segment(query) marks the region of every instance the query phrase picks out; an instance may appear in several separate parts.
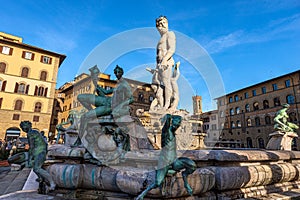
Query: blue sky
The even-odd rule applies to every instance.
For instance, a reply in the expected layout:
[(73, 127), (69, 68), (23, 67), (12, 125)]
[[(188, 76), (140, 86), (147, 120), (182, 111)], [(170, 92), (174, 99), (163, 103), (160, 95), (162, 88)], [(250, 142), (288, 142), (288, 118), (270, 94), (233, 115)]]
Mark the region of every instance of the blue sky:
[[(179, 107), (191, 110), (191, 95), (197, 94), (203, 96), (203, 110), (213, 110), (215, 103), (211, 100), (218, 95), (214, 91), (217, 85), (222, 85), (224, 92), (228, 93), (299, 69), (300, 63), (299, 55), (300, 49), (300, 0), (268, 0), (222, 1), (212, 0), (170, 1), (154, 0), (134, 1), (98, 0), (76, 1), (48, 0), (30, 1), (26, 0), (6, 1), (0, 0), (2, 9), (0, 13), (0, 31), (23, 37), (25, 43), (60, 53), (65, 54), (67, 58), (59, 69), (57, 87), (72, 79), (78, 74), (85, 71), (95, 61), (89, 58), (95, 53), (96, 64), (106, 73), (112, 74), (113, 67), (118, 64), (125, 69), (125, 77), (151, 82), (151, 76), (143, 70), (145, 66), (155, 67), (155, 47), (160, 35), (155, 31), (155, 19), (161, 15), (165, 15), (169, 20), (169, 28), (176, 32), (178, 54), (174, 57), (181, 62), (181, 72), (182, 78), (179, 83), (185, 88), (181, 88), (181, 100)], [(122, 51), (121, 43), (113, 40), (121, 35), (130, 49)], [(193, 63), (193, 58), (200, 55), (205, 56), (207, 61), (199, 60)], [(213, 81), (210, 76), (222, 78)], [(114, 60), (104, 60), (110, 56)], [(128, 37), (132, 34), (139, 34), (134, 37)], [(132, 45), (137, 42), (137, 46)]]

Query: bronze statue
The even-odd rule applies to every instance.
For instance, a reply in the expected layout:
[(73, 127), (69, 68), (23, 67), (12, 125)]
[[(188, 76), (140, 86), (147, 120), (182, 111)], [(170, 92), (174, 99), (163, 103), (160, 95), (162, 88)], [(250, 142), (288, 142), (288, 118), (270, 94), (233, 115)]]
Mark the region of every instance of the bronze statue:
[[(42, 168), (44, 161), (46, 160), (47, 148), (48, 145), (42, 136), (37, 130), (33, 130), (32, 127), (32, 123), (29, 121), (22, 121), (20, 124), (21, 129), (25, 132), (27, 133), (27, 137), (29, 142), (29, 167), (33, 167), (33, 171), (35, 172), (38, 177), (38, 179), (37, 179), (40, 183), (40, 187), (44, 184), (41, 184), (45, 182), (50, 186), (49, 190), (54, 190), (56, 186), (52, 178), (48, 172)], [(40, 190), (42, 188), (39, 188), (39, 192)], [(44, 193), (43, 191), (40, 193)]]
[(299, 128), (296, 124), (289, 122), (288, 121), (289, 115), (288, 117), (287, 110), (289, 109), (290, 105), (288, 104), (283, 104), (282, 106), (283, 108), (276, 112), (276, 114), (274, 120), (275, 124), (274, 125), (274, 129), (277, 130), (284, 132), (295, 132), (295, 130)]
[[(111, 114), (111, 97), (107, 96), (108, 95), (113, 93), (113, 89), (107, 90), (98, 85), (98, 76), (100, 72), (96, 65), (95, 67), (90, 68), (91, 76), (93, 84), (94, 84), (95, 88), (94, 94), (79, 94), (77, 98), (80, 103), (89, 111), (83, 115), (86, 118), (100, 117), (99, 116), (107, 115)], [(95, 108), (91, 107), (94, 106)]]
[[(66, 122), (63, 122), (57, 125), (56, 128), (57, 132), (58, 132), (57, 136), (56, 143), (59, 143), (59, 141), (63, 132), (65, 132), (69, 130), (77, 130), (78, 128), (78, 126), (76, 118), (76, 112), (74, 111), (70, 111)], [(69, 124), (71, 125), (66, 128), (63, 126)]]
[(184, 185), (188, 193), (191, 195), (193, 194), (193, 190), (187, 181), (187, 176), (195, 171), (196, 165), (194, 161), (190, 159), (185, 157), (177, 158), (176, 145), (176, 138), (175, 134), (176, 130), (181, 126), (182, 116), (166, 114), (162, 121), (165, 121), (162, 131), (161, 140), (162, 150), (161, 150), (158, 162), (158, 170), (156, 170), (156, 177), (154, 183), (148, 186), (136, 199), (137, 200), (143, 199), (148, 192), (153, 189), (161, 186), (167, 174), (173, 174), (179, 172), (184, 169), (186, 170), (182, 171), (182, 176), (184, 181)]
[[(114, 88), (107, 90), (98, 85), (98, 76), (100, 72), (97, 66), (90, 68), (92, 80), (95, 87), (95, 91), (96, 95), (94, 94), (82, 94), (78, 95), (77, 100), (89, 111), (81, 116), (80, 130), (81, 134), (86, 128), (88, 120), (97, 117), (108, 115), (112, 115), (114, 119), (116, 119), (125, 115), (129, 115), (129, 106), (133, 101), (133, 96), (129, 84), (122, 77), (124, 73), (123, 69), (117, 65), (114, 70), (114, 74), (117, 76), (118, 82), (116, 88)], [(113, 93), (113, 97), (106, 96)], [(91, 107), (94, 106), (95, 108)]]

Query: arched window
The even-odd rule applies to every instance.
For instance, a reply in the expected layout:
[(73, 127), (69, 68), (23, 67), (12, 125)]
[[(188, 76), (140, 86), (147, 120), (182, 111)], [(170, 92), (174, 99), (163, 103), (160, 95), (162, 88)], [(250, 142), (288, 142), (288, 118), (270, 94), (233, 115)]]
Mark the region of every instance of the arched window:
[(38, 101), (35, 105), (34, 112), (41, 112), (41, 110), (42, 104), (39, 102)]
[(224, 111), (220, 111), (220, 117), (224, 117)]
[(265, 116), (265, 123), (266, 125), (270, 125), (271, 124), (271, 120), (270, 116)]
[(239, 127), (241, 127), (241, 123), (238, 119), (236, 122), (236, 126)]
[(289, 112), (289, 121), (292, 122), (297, 122), (296, 112), (295, 114), (295, 112), (291, 112), (290, 114)]
[(260, 126), (260, 118), (259, 117), (255, 117), (255, 124), (256, 126)]
[(27, 78), (28, 77), (29, 69), (27, 67), (23, 67), (21, 73), (21, 77), (23, 77)]
[(230, 128), (228, 126), (228, 122), (225, 122), (224, 124), (224, 128)]
[(248, 118), (247, 121), (247, 125), (248, 127), (252, 126), (252, 123), (250, 118)]
[(290, 95), (286, 96), (286, 102), (289, 104), (294, 104), (295, 103), (295, 99), (293, 95)]
[(236, 107), (235, 111), (236, 109), (236, 114), (239, 114), (240, 112), (240, 107)]
[(17, 93), (24, 94), (25, 92), (26, 85), (24, 83), (20, 83), (22, 84), (19, 84), (18, 88)]
[(235, 95), (234, 98), (234, 99), (236, 103), (239, 99), (238, 95)]
[(29, 85), (27, 85), (24, 83), (17, 83), (16, 82), (14, 91), (15, 93), (24, 94), (28, 94), (29, 89)]
[(41, 71), (40, 78), (40, 80), (45, 81), (46, 81), (47, 77), (47, 72), (45, 71)]
[(21, 100), (17, 100), (15, 103), (14, 110), (22, 110), (23, 101)]
[(274, 103), (274, 107), (279, 106), (281, 105), (279, 97), (276, 97), (273, 99)]
[(138, 97), (138, 101), (140, 102), (144, 102), (144, 94), (141, 92), (139, 92)]
[(235, 128), (235, 124), (232, 120), (230, 123), (231, 124), (231, 128)]
[(5, 91), (5, 89), (7, 81), (1, 80), (0, 78), (0, 91)]
[(254, 111), (257, 110), (259, 110), (259, 106), (258, 102), (254, 102), (256, 103), (253, 103), (253, 107)]
[(246, 112), (250, 112), (250, 105), (248, 104), (245, 105), (245, 110)]
[(264, 144), (264, 140), (262, 138), (258, 138), (258, 140), (259, 148), (264, 149), (265, 148)]
[(247, 148), (253, 148), (252, 141), (253, 140), (249, 137), (247, 137), (246, 141), (247, 139)]
[(149, 97), (149, 102), (151, 103), (154, 99), (154, 98), (151, 94)]
[(230, 115), (234, 115), (234, 109), (232, 107), (230, 110)]
[(6, 64), (4, 62), (0, 62), (0, 73), (5, 73), (6, 69)]
[(263, 103), (263, 108), (265, 109), (269, 108), (269, 104), (268, 100), (264, 100)]
[(37, 87), (39, 86), (35, 86), (35, 90), (34, 95), (37, 96), (42, 96), (46, 97), (47, 95), (48, 88), (44, 88), (43, 86)]

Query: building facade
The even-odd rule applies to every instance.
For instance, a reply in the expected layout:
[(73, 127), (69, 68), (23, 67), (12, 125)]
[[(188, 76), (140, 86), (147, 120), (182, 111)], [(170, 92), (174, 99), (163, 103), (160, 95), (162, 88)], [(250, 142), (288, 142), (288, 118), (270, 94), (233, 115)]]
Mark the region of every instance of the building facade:
[[(265, 148), (269, 139), (269, 134), (275, 131), (273, 130), (274, 123), (273, 119), (275, 116), (276, 112), (282, 108), (281, 105), (285, 103), (290, 104), (290, 108), (288, 111), (290, 121), (298, 125), (299, 125), (299, 111), (300, 89), (300, 71), (296, 71), (291, 73), (265, 81), (242, 89), (236, 91), (216, 99), (218, 103), (218, 113), (220, 132), (220, 141), (223, 142), (223, 146), (234, 147)], [(299, 150), (299, 140), (294, 140), (293, 146), (294, 150), (298, 146)], [(298, 129), (298, 134), (300, 133)]]
[(25, 136), (24, 132), (22, 133), (19, 127), (20, 122), (24, 120), (28, 120), (32, 122), (34, 128), (45, 132), (46, 137), (50, 128), (50, 121), (52, 113), (58, 69), (66, 57), (65, 55), (53, 52), (23, 43), (21, 38), (0, 32), (0, 138), (4, 138), (6, 135), (11, 136), (18, 135)]
[(216, 146), (219, 142), (220, 130), (219, 132), (218, 111), (216, 110), (211, 111), (205, 112), (201, 114), (202, 128), (202, 133), (206, 133), (206, 136), (204, 141), (207, 146), (212, 147)]

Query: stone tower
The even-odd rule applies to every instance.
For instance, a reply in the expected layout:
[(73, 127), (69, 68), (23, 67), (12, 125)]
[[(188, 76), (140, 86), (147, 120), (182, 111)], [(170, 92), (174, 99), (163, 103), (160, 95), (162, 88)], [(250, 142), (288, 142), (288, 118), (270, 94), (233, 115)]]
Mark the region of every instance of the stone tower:
[(193, 101), (193, 113), (194, 115), (198, 115), (202, 113), (202, 97), (197, 95), (192, 97)]

